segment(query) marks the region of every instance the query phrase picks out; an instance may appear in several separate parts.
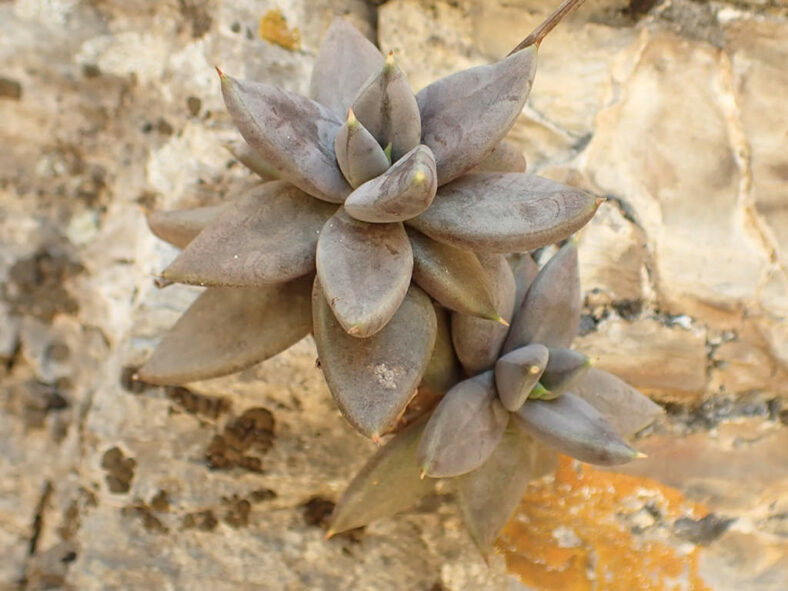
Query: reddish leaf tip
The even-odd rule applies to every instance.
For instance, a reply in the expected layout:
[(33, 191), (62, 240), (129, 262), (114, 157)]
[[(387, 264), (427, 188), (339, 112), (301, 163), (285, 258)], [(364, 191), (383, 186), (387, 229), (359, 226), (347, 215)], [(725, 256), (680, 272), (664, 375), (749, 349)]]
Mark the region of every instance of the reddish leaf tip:
[(330, 529), (326, 532), (326, 533), (323, 539), (325, 540), (323, 541), (327, 541), (337, 533), (334, 530)]
[(493, 320), (499, 323), (508, 328), (511, 324), (503, 318), (499, 313), (497, 316), (493, 318)]
[(225, 75), (218, 66), (215, 66), (215, 68), (221, 80), (224, 81), (226, 77)]

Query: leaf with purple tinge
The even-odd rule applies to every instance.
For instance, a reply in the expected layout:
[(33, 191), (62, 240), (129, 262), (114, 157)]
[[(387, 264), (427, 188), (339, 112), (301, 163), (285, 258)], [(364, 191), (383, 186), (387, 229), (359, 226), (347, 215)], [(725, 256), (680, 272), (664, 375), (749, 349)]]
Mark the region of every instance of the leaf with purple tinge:
[(424, 496), (434, 491), (435, 480), (419, 478), (420, 472), (416, 460), (416, 451), (427, 417), (407, 427), (388, 442), (372, 456), (344, 491), (331, 516), (328, 536), (369, 524), (374, 521), (391, 516), (414, 505)]
[(518, 428), (510, 426), (505, 432), (500, 442), (488, 460), (478, 469), (456, 479), (457, 501), (465, 523), (478, 549), (485, 555), (491, 553), (495, 540), (522, 500), (530, 481), (554, 472), (558, 464), (558, 456), (554, 451), (538, 443)]
[(366, 338), (381, 330), (395, 313), (408, 290), (413, 268), (413, 258), (410, 242), (401, 223), (383, 224), (371, 224), (353, 219), (341, 208), (326, 224), (320, 234), (317, 246), (317, 273), (328, 301), (338, 321), (348, 333), (356, 337)]
[(179, 248), (185, 248), (196, 236), (219, 216), (224, 209), (225, 204), (201, 207), (166, 211), (154, 211), (147, 213), (146, 219), (151, 232), (159, 238)]
[(350, 109), (347, 119), (340, 129), (335, 139), (335, 148), (337, 161), (342, 172), (352, 187), (355, 188), (385, 172), (391, 164), (388, 157), (377, 141), (356, 118), (354, 114)]
[(259, 286), (287, 281), (312, 272), (315, 267), (315, 250), (319, 231), (336, 210), (336, 206), (314, 199), (294, 186), (281, 180), (259, 185), (245, 193), (237, 201), (227, 204), (219, 217), (199, 234), (161, 275), (168, 280), (184, 283), (213, 286)]
[(519, 311), (529, 288), (539, 271), (539, 267), (528, 253), (523, 253), (510, 257), (510, 261), (515, 279), (516, 289), (514, 310)]
[(205, 290), (174, 325), (139, 371), (140, 378), (147, 383), (173, 385), (231, 374), (274, 356), (300, 340), (310, 332), (312, 323), (310, 292), (312, 284), (311, 275), (286, 283), (261, 287), (233, 288), (216, 287)]
[(429, 148), (423, 145), (419, 145), (406, 154), (389, 169), (376, 178), (372, 179), (360, 186), (349, 195), (344, 205), (348, 214), (359, 220), (376, 223), (405, 221), (422, 213), (429, 207), (435, 196), (437, 188), (437, 178), (435, 172), (435, 160)]
[(417, 95), (422, 125), (422, 142), (430, 146), (435, 154), (438, 165), (439, 186), (452, 181), (471, 169), (485, 159), (511, 128), (524, 105), (531, 88), (536, 70), (536, 47), (530, 47), (495, 63), (471, 68), (440, 79), (421, 90)]
[(540, 380), (543, 386), (555, 394), (561, 394), (571, 389), (575, 391), (573, 387), (589, 369), (591, 365), (590, 359), (584, 353), (564, 348), (549, 348), (549, 360)]
[(411, 286), (401, 305), (386, 327), (372, 337), (362, 339), (349, 336), (337, 321), (322, 291), (319, 280), (316, 279), (312, 296), (313, 326), (314, 337), (323, 372), (330, 391), (345, 418), (361, 433), (375, 440), (394, 426), (413, 395), (427, 368), (436, 339), (436, 318), (432, 303), (427, 295), (417, 287)]
[(250, 170), (258, 175), (265, 181), (276, 180), (279, 175), (262, 157), (251, 149), (245, 141), (234, 141), (225, 144), (225, 148), (240, 162)]
[(417, 453), (419, 465), (425, 475), (435, 478), (459, 476), (475, 469), (484, 463), (498, 444), (509, 421), (509, 415), (499, 401), (496, 394), (493, 372), (487, 372), (459, 383), (448, 391), (432, 414), (424, 430)]
[(376, 73), (368, 79), (353, 102), (352, 107), (356, 116), (379, 142), (382, 147), (391, 144), (392, 163), (396, 161), (420, 143), (421, 133), (421, 120), (415, 95), (405, 75), (396, 64), (391, 52)]
[(495, 364), (495, 380), (500, 399), (504, 407), (511, 412), (516, 412), (526, 401), (539, 380), (548, 363), (548, 349), (541, 344), (532, 344), (513, 351), (501, 357)]
[(663, 409), (644, 395), (616, 376), (600, 369), (591, 367), (588, 371), (572, 388), (575, 393), (598, 410), (617, 431), (625, 437), (629, 437), (646, 427), (664, 413)]
[(562, 453), (587, 463), (602, 465), (616, 465), (626, 463), (641, 456), (638, 452), (629, 446), (615, 431), (608, 421), (591, 404), (569, 391), (554, 400), (529, 400), (513, 416), (517, 425), (534, 438)]
[(516, 252), (532, 250), (567, 238), (591, 219), (597, 208), (597, 200), (589, 194), (545, 178), (519, 173), (480, 173), (465, 176), (440, 188), (430, 208), (409, 223), (435, 240), (480, 252)]
[(460, 380), (460, 365), (453, 348), (451, 340), (450, 319), (449, 311), (434, 302), (437, 324), (436, 341), (426, 371), (418, 388), (425, 389), (439, 396), (443, 395)]
[(327, 108), (312, 100), (265, 83), (238, 80), (220, 72), (222, 90), (226, 106), (241, 134), (252, 150), (280, 176), (314, 197), (334, 203), (342, 203), (351, 190), (336, 161), (334, 149), (334, 141), (343, 121)]
[(576, 241), (570, 240), (546, 263), (532, 283), (521, 307), (517, 312), (504, 348), (505, 353), (530, 343), (537, 342), (548, 347), (569, 347), (579, 328), (582, 300), (581, 296)]
[(496, 309), (491, 284), (483, 267), (473, 252), (436, 242), (411, 228), (406, 228), (412, 246), (414, 259), (413, 280), (444, 307), (463, 314), (499, 321), (500, 315)]
[[(492, 368), (497, 360), (508, 331), (508, 327), (498, 322), (455, 312), (452, 316), (452, 338), (456, 353), (466, 371), (473, 375)], [(495, 307), (506, 322), (511, 322), (515, 293), (515, 281), (510, 267), (504, 256), (496, 254), (488, 255), (477, 255), (491, 284)]]
[(519, 148), (513, 144), (505, 140), (497, 144), (491, 153), (477, 165), (467, 172), (470, 174), (474, 173), (491, 172), (506, 173), (510, 172), (515, 173), (524, 173), (526, 169), (526, 161), (524, 156)]
[(364, 84), (382, 65), (384, 58), (373, 43), (369, 40), (344, 18), (336, 17), (332, 23), (321, 45), (311, 76), (310, 93), (311, 98), (325, 106), (340, 117), (344, 117), (357, 94)]

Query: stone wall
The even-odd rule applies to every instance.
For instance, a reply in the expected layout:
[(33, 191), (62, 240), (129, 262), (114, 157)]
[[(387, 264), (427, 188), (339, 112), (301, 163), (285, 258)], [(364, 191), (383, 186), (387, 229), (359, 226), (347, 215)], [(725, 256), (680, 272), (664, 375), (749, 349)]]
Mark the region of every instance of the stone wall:
[[(473, 548), (452, 505), (439, 495), (400, 517), (324, 542), (322, 526), (333, 501), (375, 447), (349, 430), (328, 398), (310, 341), (238, 376), (179, 389), (143, 388), (128, 378), (159, 337), (196, 295), (191, 287), (154, 288), (151, 278), (176, 252), (148, 235), (142, 210), (217, 202), (246, 175), (221, 146), (236, 135), (223, 108), (214, 64), (237, 76), (268, 80), (303, 93), (321, 37), (334, 15), (345, 15), (397, 56), (416, 90), (438, 76), (504, 56), (555, 4), (546, 0), (391, 0), (385, 3), (356, 0), (163, 0), (14, 0), (0, 3), (0, 478), (0, 589), (451, 589), (569, 588), (552, 575), (572, 572), (567, 563), (547, 563), (510, 536), (506, 559), (522, 580), (507, 575), (503, 555), (486, 565)], [(609, 197), (580, 236), (585, 307), (579, 348), (665, 405), (669, 415), (638, 444), (651, 457), (628, 468), (635, 481), (594, 473), (600, 489), (619, 490), (616, 503), (547, 531), (559, 550), (585, 549), (571, 560), (603, 561), (606, 541), (585, 538), (589, 519), (610, 522), (646, 570), (650, 547), (664, 544), (684, 588), (780, 590), (788, 576), (788, 274), (788, 42), (788, 5), (781, 0), (730, 2), (592, 0), (554, 31), (540, 49), (540, 67), (530, 100), (510, 137), (523, 148), (530, 170)], [(626, 588), (589, 583), (590, 569), (581, 568), (572, 588)], [(539, 521), (525, 509), (519, 521)], [(527, 498), (539, 502), (538, 485)]]

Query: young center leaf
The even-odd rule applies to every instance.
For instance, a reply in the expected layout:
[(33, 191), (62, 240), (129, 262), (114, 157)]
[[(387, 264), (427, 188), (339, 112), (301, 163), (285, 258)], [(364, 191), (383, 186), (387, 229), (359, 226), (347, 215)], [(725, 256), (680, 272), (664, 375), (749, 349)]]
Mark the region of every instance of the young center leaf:
[(356, 118), (351, 109), (348, 114), (347, 119), (338, 132), (334, 142), (337, 161), (341, 170), (351, 187), (356, 188), (383, 173), (389, 168), (390, 162), (388, 157), (377, 141)]
[(513, 351), (501, 357), (495, 364), (495, 380), (500, 399), (504, 407), (511, 412), (516, 412), (526, 401), (542, 375), (548, 363), (548, 349), (541, 344), (532, 344)]

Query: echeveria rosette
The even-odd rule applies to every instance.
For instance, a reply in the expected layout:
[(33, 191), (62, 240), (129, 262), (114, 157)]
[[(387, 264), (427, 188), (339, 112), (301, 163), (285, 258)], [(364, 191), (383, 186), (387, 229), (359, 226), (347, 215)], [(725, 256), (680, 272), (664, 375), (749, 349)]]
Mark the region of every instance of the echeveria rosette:
[[(476, 347), (484, 361), (464, 366), (470, 377), (451, 387), (427, 420), (421, 420), (396, 437), (370, 461), (376, 466), (398, 466), (396, 483), (378, 468), (374, 483), (367, 482), (369, 469), (365, 469), (354, 479), (336, 509), (331, 531), (362, 525), (357, 515), (375, 519), (390, 515), (392, 508), (403, 509), (426, 489), (417, 479), (444, 479), (453, 484), (466, 525), (479, 548), (486, 553), (521, 499), (530, 480), (554, 470), (559, 452), (585, 462), (604, 465), (621, 464), (642, 456), (625, 441), (661, 415), (660, 407), (610, 373), (591, 367), (586, 356), (568, 348), (576, 333), (580, 317), (580, 291), (576, 242), (568, 241), (540, 271), (528, 254), (513, 263), (511, 283), (501, 282), (502, 289), (513, 289), (516, 310), (509, 332), (481, 332), (490, 342), (488, 347)], [(388, 486), (407, 491), (407, 504), (388, 505), (375, 512), (362, 492)], [(399, 443), (400, 438), (409, 442), (406, 447)]]
[[(362, 433), (375, 439), (393, 427), (428, 368), (438, 323), (424, 293), (456, 314), (506, 324), (512, 316), (495, 298), (495, 279), (484, 272), (488, 264), (499, 265), (504, 253), (534, 249), (566, 238), (592, 217), (599, 203), (592, 195), (524, 172), (525, 161), (503, 139), (524, 106), (536, 69), (536, 45), (525, 47), (497, 62), (450, 75), (414, 94), (391, 54), (384, 58), (373, 44), (341, 18), (331, 25), (316, 61), (309, 99), (266, 83), (237, 80), (219, 72), (226, 106), (247, 145), (232, 150), (242, 162), (267, 180), (220, 207), (150, 215), (153, 232), (185, 250), (161, 275), (165, 280), (209, 287), (196, 313), (191, 308), (172, 331), (184, 334), (213, 333), (200, 347), (227, 347), (233, 333), (218, 329), (207, 308), (230, 308), (217, 316), (236, 318), (245, 308), (229, 295), (233, 289), (243, 289), (251, 302), (256, 294), (298, 289), (299, 301), (312, 299), (312, 309), (287, 310), (287, 299), (265, 295), (268, 311), (249, 320), (256, 336), (249, 352), (235, 362), (203, 364), (193, 357), (188, 338), (166, 338), (140, 371), (140, 378), (152, 383), (178, 383), (231, 373), (279, 353), (312, 329), (330, 389), (348, 419)], [(391, 325), (407, 298), (419, 302), (407, 318), (428, 318), (425, 331)], [(283, 334), (263, 319), (280, 313), (301, 328)], [(314, 307), (314, 294), (320, 294), (336, 322), (331, 322)], [(333, 346), (346, 352), (332, 355)]]

